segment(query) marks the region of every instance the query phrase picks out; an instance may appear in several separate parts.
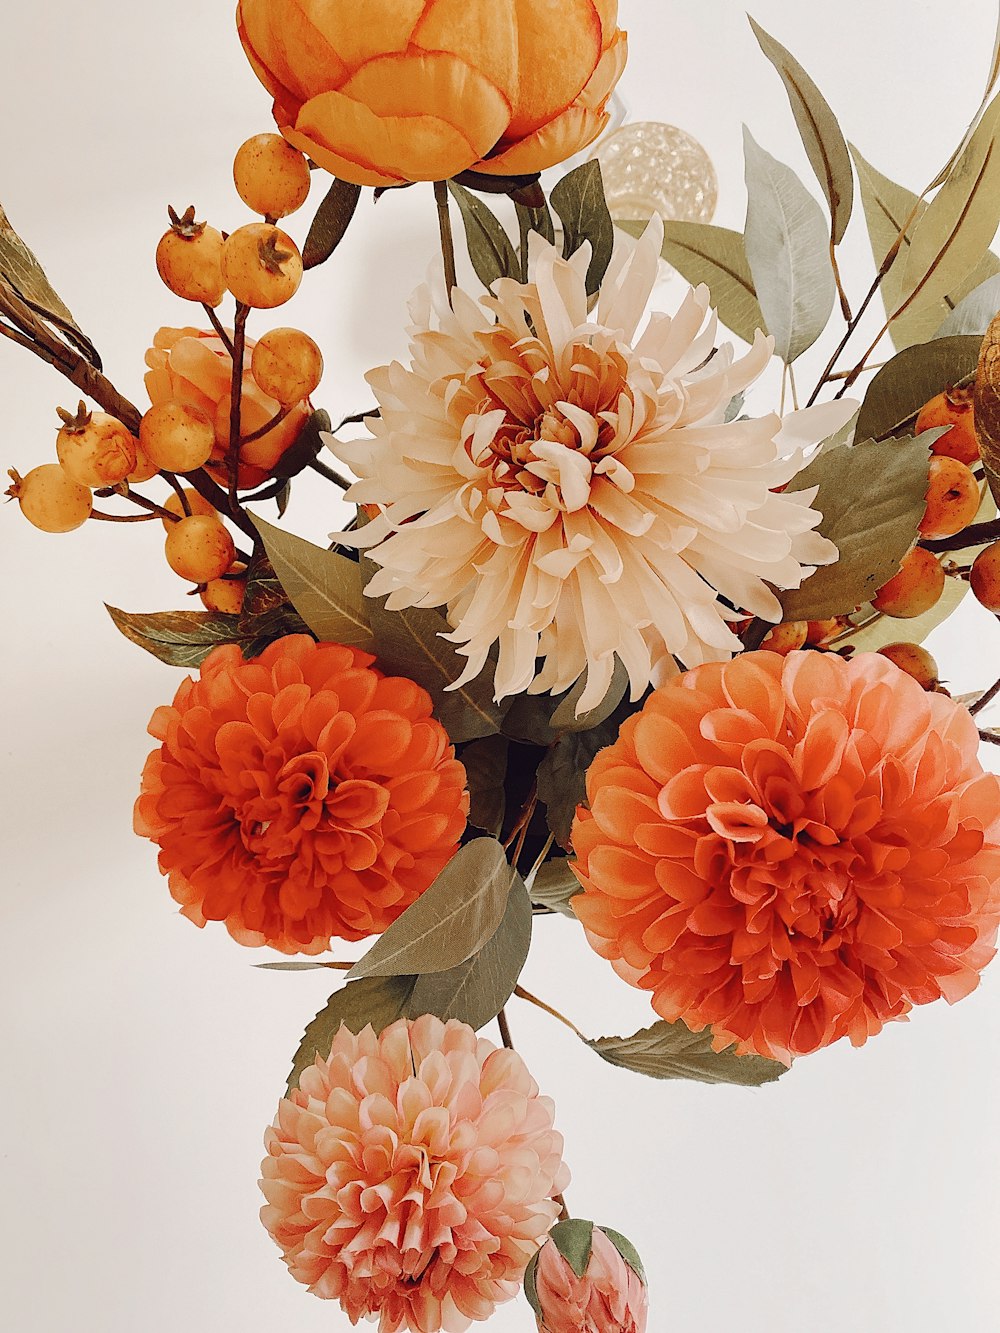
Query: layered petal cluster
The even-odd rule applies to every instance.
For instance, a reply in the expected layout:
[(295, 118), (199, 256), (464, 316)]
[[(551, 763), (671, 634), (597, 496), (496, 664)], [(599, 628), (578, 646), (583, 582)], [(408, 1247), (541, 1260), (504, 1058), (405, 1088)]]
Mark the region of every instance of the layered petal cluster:
[(362, 17), (352, 0), (239, 0), (238, 25), (243, 46), (257, 76), (274, 98), (274, 117), (284, 136), (332, 174), (360, 185), (385, 186), (420, 180), (443, 180), (469, 169), (499, 175), (535, 173), (568, 159), (597, 138), (609, 121), (605, 108), (627, 60), (627, 41), (617, 24), (617, 0), (367, 0)]
[(661, 1017), (714, 1031), (717, 1049), (735, 1041), (741, 1051), (786, 1061), (848, 1036), (856, 1046), (921, 1003), (962, 999), (978, 985), (980, 971), (993, 956), (1000, 911), (1000, 779), (981, 769), (977, 727), (967, 711), (942, 694), (929, 693), (882, 656), (758, 652), (686, 673), (655, 693), (592, 764), (587, 780), (589, 809), (579, 809), (572, 836), (583, 893), (572, 900), (592, 946), (629, 982), (649, 992)]
[(319, 1297), (338, 1300), (352, 1321), (378, 1316), (380, 1332), (459, 1333), (519, 1292), (522, 1275), (560, 1211), (554, 1199), (570, 1178), (562, 1159), (563, 1139), (553, 1128), (553, 1103), (543, 1096), (517, 1053), (497, 1049), (464, 1024), (425, 1016), (414, 1021), (400, 1020), (377, 1037), (369, 1026), (358, 1037), (342, 1026), (327, 1058), (320, 1057), (281, 1106), (268, 1134), (261, 1186), (268, 1202), (260, 1214), (293, 1276)]
[(216, 648), (204, 661), (198, 678), (183, 681), (171, 706), (156, 709), (148, 730), (160, 743), (146, 761), (134, 816), (135, 832), (159, 844), (159, 865), (183, 914), (200, 926), (210, 920), (223, 921), (238, 943), (270, 946), (286, 953), (316, 954), (327, 948), (332, 937), (354, 941), (384, 930), (426, 889), (455, 852), (469, 810), (465, 771), (440, 724), (431, 716), (431, 697), (411, 680), (381, 676), (367, 653), (300, 635), (282, 638), (248, 662), (234, 644)]
[(594, 1227), (590, 1258), (583, 1276), (579, 1276), (560, 1252), (554, 1240), (548, 1240), (540, 1252), (533, 1273), (534, 1303), (541, 1312), (537, 1319), (539, 1333), (645, 1333), (648, 1316), (648, 1292), (642, 1277), (627, 1263), (609, 1236), (602, 1229)]
[[(214, 422), (217, 441), (207, 468), (224, 486), (229, 482), (224, 462), (229, 445), (233, 358), (217, 333), (190, 328), (160, 328), (145, 358), (148, 371), (144, 380), (152, 405), (174, 399), (198, 408)], [(279, 424), (242, 447), (238, 484), (245, 490), (266, 482), (278, 461), (295, 443), (313, 410), (308, 399), (293, 406)], [(254, 434), (281, 412), (281, 405), (259, 388), (249, 366), (255, 341), (247, 338), (241, 402), (242, 434)]]
[(770, 360), (773, 342), (762, 334), (740, 359), (729, 344), (716, 348), (717, 325), (705, 287), (690, 291), (676, 315), (654, 314), (639, 332), (658, 270), (663, 223), (656, 217), (635, 250), (619, 254), (604, 283), (593, 318), (587, 313), (587, 246), (568, 261), (537, 237), (527, 284), (504, 279), (479, 303), (456, 289), (453, 308), (432, 309), (426, 291), (415, 299), (411, 365), (394, 364), (368, 375), (380, 405), (380, 418), (368, 422), (375, 439), (332, 445), (360, 479), (348, 498), (382, 507), (384, 513), (355, 537), (381, 568), (366, 591), (389, 596), (389, 608), (447, 605), (454, 638), (469, 661), (466, 680), (479, 674), (496, 644), (496, 695), (565, 690), (589, 672), (581, 710), (601, 701), (611, 682), (616, 653), (628, 670), (634, 697), (676, 670), (675, 657), (688, 667), (729, 657), (742, 646), (729, 625), (744, 612), (778, 621), (781, 608), (769, 584), (796, 588), (816, 565), (836, 558), (836, 548), (814, 531), (821, 516), (809, 506), (816, 492), (779, 493), (802, 467), (801, 443), (814, 443), (850, 414), (842, 403), (782, 418), (728, 420), (734, 398), (760, 375)]

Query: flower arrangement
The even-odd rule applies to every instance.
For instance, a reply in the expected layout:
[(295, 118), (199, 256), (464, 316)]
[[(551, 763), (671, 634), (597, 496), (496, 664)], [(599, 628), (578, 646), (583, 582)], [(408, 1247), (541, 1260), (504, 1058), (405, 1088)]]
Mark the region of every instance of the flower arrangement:
[[(154, 714), (134, 819), (185, 918), (251, 949), (277, 950), (271, 970), (331, 969), (347, 975), (289, 1050), (292, 1070), (264, 1144), (262, 1220), (294, 1280), (386, 1333), (459, 1333), (522, 1292), (540, 1333), (645, 1333), (657, 1275), (619, 1231), (575, 1216), (557, 1110), (513, 1046), (507, 1012), (513, 998), (575, 1026), (521, 983), (537, 917), (562, 915), (566, 949), (590, 947), (624, 984), (650, 995), (650, 1025), (631, 1036), (583, 1038), (599, 1059), (646, 1076), (752, 1088), (795, 1077), (795, 1062), (844, 1038), (859, 1046), (922, 1004), (967, 997), (994, 956), (1000, 917), (1000, 780), (984, 769), (979, 748), (999, 740), (979, 719), (1000, 685), (954, 700), (921, 640), (968, 595), (1000, 615), (1000, 263), (989, 248), (1000, 221), (1000, 103), (993, 86), (952, 157), (919, 197), (878, 173), (845, 140), (830, 106), (795, 58), (755, 23), (754, 33), (785, 87), (819, 191), (746, 136), (747, 223), (742, 234), (705, 223), (611, 216), (596, 159), (564, 169), (600, 137), (628, 49), (614, 0), (521, 4), (375, 3), (363, 25), (348, 4), (241, 0), (237, 36), (273, 103), (276, 130), (244, 142), (234, 160), (235, 189), (256, 219), (229, 232), (173, 208), (154, 263), (191, 323), (158, 330), (145, 357), (148, 407), (125, 398), (30, 249), (0, 213), (0, 335), (65, 375), (83, 401), (60, 409), (54, 458), (10, 474), (9, 497), (41, 532), (69, 534), (87, 522), (163, 523), (165, 560), (203, 609), (109, 611), (124, 637), (187, 674)], [(337, 253), (367, 207), (411, 186), (424, 192), (441, 228), (440, 271), (412, 298), (408, 357), (370, 371), (374, 406), (333, 426), (319, 340), (292, 325), (254, 333), (255, 312), (281, 310)], [(284, 520), (290, 493), (313, 479), (344, 495), (353, 518), (322, 547), (297, 536)], [(875, 272), (868, 292), (847, 291), (837, 255), (861, 193)], [(795, 379), (800, 357), (826, 337), (830, 358), (808, 400)], [(651, 308), (664, 260), (689, 284), (671, 313)], [(301, 244), (290, 234), (320, 178), (325, 192)], [(456, 219), (479, 287), (458, 284)], [(761, 400), (776, 365), (781, 395)], [(877, 337), (863, 318), (882, 300)]]

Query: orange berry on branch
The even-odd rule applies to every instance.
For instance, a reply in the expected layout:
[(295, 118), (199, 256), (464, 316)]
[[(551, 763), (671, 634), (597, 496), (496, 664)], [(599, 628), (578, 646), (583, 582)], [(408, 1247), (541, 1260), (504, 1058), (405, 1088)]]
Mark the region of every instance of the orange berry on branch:
[(201, 590), (200, 597), (203, 605), (210, 611), (222, 614), (238, 614), (242, 611), (247, 582), (245, 575), (247, 567), (245, 563), (237, 560), (223, 577), (209, 581)]
[(969, 576), (970, 586), (977, 600), (988, 610), (996, 614), (1000, 614), (1000, 541), (987, 547), (979, 553), (972, 566)]
[(303, 275), (303, 262), (295, 242), (283, 231), (268, 223), (254, 223), (240, 228), (229, 236), (225, 243), (222, 258), (222, 270), (228, 289), (240, 304), (255, 308), (270, 309), (286, 303), (297, 291)]
[(919, 434), (929, 429), (948, 427), (947, 432), (936, 440), (930, 448), (934, 455), (951, 457), (970, 466), (980, 458), (980, 447), (975, 428), (973, 404), (974, 389), (970, 387), (950, 388), (932, 398), (921, 410), (916, 421), (915, 432)]
[(939, 669), (933, 656), (922, 646), (911, 642), (898, 642), (885, 646), (877, 651), (918, 682), (925, 691), (936, 691), (939, 684)]
[(844, 628), (844, 623), (841, 617), (831, 619), (808, 622), (806, 638), (806, 643), (812, 646), (822, 646), (838, 636)]
[(218, 230), (196, 220), (193, 205), (180, 217), (172, 207), (168, 210), (172, 225), (158, 243), (156, 254), (157, 271), (165, 284), (173, 293), (183, 299), (216, 307), (222, 302), (226, 291), (226, 284), (222, 274), (223, 236)]
[(964, 463), (951, 456), (933, 456), (930, 461), (929, 480), (925, 503), (925, 512), (918, 528), (922, 535), (930, 539), (946, 538), (957, 534), (973, 522), (980, 507), (981, 499), (978, 483), (970, 468)]
[[(217, 517), (217, 510), (194, 489), (185, 487), (183, 489), (190, 513), (186, 514), (180, 498), (175, 492), (164, 503), (162, 507), (179, 519), (194, 515)], [(168, 533), (175, 524), (175, 520), (164, 518), (160, 520)]]
[(315, 341), (302, 331), (291, 328), (278, 328), (265, 333), (257, 342), (252, 353), (251, 368), (253, 376), (261, 390), (284, 406), (292, 405), (314, 392), (322, 379), (324, 363), (321, 351)]
[(58, 463), (39, 465), (22, 478), (13, 468), (8, 473), (13, 483), (5, 493), (17, 501), (24, 516), (33, 526), (47, 533), (60, 533), (76, 530), (91, 516), (93, 497), (89, 488), (73, 480)]
[(165, 557), (170, 568), (181, 577), (197, 584), (207, 583), (219, 578), (229, 570), (236, 557), (235, 543), (229, 533), (217, 517), (194, 515), (171, 525), (165, 544)]
[(807, 641), (808, 622), (787, 622), (775, 626), (767, 635), (761, 644), (761, 649), (777, 653), (783, 656), (803, 648)]
[(307, 200), (311, 183), (311, 175), (306, 156), (276, 133), (262, 133), (245, 141), (238, 150), (234, 162), (234, 181), (238, 194), (251, 210), (269, 219), (283, 218), (297, 211)]
[(215, 444), (215, 433), (212, 420), (199, 408), (175, 399), (161, 402), (151, 407), (143, 417), (140, 427), (140, 444), (148, 458), (164, 470), (177, 473), (188, 473), (201, 468), (208, 460)]
[(57, 434), (56, 450), (59, 463), (70, 477), (82, 486), (100, 488), (118, 485), (135, 469), (137, 461), (136, 440), (124, 425), (114, 417), (102, 412), (91, 413), (81, 401), (75, 415), (61, 408), (56, 410), (64, 424)]
[(900, 570), (880, 589), (871, 602), (875, 609), (893, 618), (914, 618), (930, 611), (940, 598), (945, 586), (945, 574), (941, 565), (933, 554), (921, 547), (914, 547), (903, 559)]

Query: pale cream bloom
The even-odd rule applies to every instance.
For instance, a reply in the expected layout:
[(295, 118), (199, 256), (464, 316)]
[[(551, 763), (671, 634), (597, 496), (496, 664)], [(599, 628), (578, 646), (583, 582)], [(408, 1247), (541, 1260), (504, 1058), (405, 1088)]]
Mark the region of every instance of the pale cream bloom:
[(821, 517), (810, 505), (816, 491), (776, 494), (803, 466), (802, 448), (844, 423), (849, 411), (842, 403), (782, 419), (777, 414), (726, 423), (727, 410), (735, 397), (758, 378), (771, 359), (773, 341), (761, 333), (741, 358), (728, 343), (716, 348), (717, 324), (706, 287), (691, 289), (675, 315), (653, 314), (639, 332), (657, 275), (663, 224), (656, 218), (634, 250), (616, 256), (591, 316), (585, 286), (589, 247), (567, 261), (540, 238), (533, 238), (529, 283), (503, 279), (479, 303), (456, 288), (453, 311), (422, 289), (414, 299), (410, 366), (395, 363), (369, 374), (382, 414), (368, 423), (375, 438), (331, 445), (360, 478), (347, 497), (383, 510), (355, 539), (381, 568), (366, 587), (371, 596), (389, 595), (388, 608), (446, 606), (454, 640), (469, 661), (463, 681), (479, 675), (496, 644), (495, 696), (565, 690), (588, 672), (580, 711), (599, 703), (610, 685), (616, 654), (627, 669), (634, 699), (684, 666), (728, 659), (742, 647), (730, 626), (744, 612), (777, 622), (780, 606), (769, 585), (797, 588), (814, 567), (836, 559), (836, 548), (814, 531)]

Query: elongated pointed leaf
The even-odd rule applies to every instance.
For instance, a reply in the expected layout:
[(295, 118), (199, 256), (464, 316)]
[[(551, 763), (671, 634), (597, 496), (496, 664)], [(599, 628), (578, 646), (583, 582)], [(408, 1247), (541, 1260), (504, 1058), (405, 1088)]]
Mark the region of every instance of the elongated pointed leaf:
[(506, 811), (506, 792), (505, 783), (509, 745), (509, 741), (499, 734), (474, 741), (463, 749), (460, 758), (466, 770), (470, 801), (469, 824), (495, 837), (500, 837)]
[(1000, 273), (987, 279), (955, 305), (953, 309), (936, 332), (935, 339), (963, 335), (973, 335), (984, 336), (996, 314), (1000, 311)]
[(733, 1046), (721, 1052), (713, 1052), (711, 1030), (693, 1034), (683, 1023), (660, 1022), (629, 1037), (601, 1038), (585, 1043), (609, 1063), (652, 1078), (664, 1080), (682, 1079), (712, 1084), (729, 1084), (747, 1087), (758, 1087), (776, 1080), (788, 1070), (782, 1063), (753, 1055), (738, 1056)]
[(483, 200), (451, 180), (449, 187), (460, 208), (464, 223), (469, 254), (474, 270), (482, 283), (489, 289), (499, 277), (521, 278), (521, 265), (514, 247), (503, 226)]
[(614, 225), (606, 200), (600, 163), (594, 159), (573, 170), (554, 187), (551, 193), (551, 204), (563, 224), (564, 257), (572, 256), (587, 241), (591, 246), (591, 260), (587, 275), (587, 290), (589, 295), (597, 294), (611, 261), (614, 242)]
[(371, 976), (419, 975), (444, 972), (469, 960), (496, 932), (506, 910), (509, 894), (517, 879), (500, 844), (492, 838), (481, 838), (462, 846), (431, 886), (392, 924), (349, 974), (349, 979)]
[(532, 902), (541, 906), (547, 907), (560, 914), (576, 919), (570, 903), (572, 898), (583, 891), (581, 884), (572, 870), (568, 859), (564, 857), (555, 857), (545, 862), (539, 869), (529, 886), (529, 892)]
[(330, 258), (343, 239), (356, 211), (361, 195), (361, 187), (335, 178), (328, 192), (317, 211), (309, 231), (302, 254), (304, 268), (308, 270), (320, 265)]
[(812, 346), (825, 329), (833, 309), (836, 293), (835, 280), (830, 260), (828, 228), (820, 207), (793, 171), (761, 148), (744, 128), (748, 205), (745, 245), (754, 285), (768, 328), (775, 339), (775, 353), (789, 365)]
[(369, 1025), (378, 1033), (408, 1014), (410, 998), (417, 978), (411, 977), (380, 977), (351, 981), (331, 997), (328, 1003), (309, 1024), (294, 1058), (287, 1089), (289, 1093), (297, 1086), (303, 1072), (315, 1062), (317, 1055), (324, 1059), (329, 1055), (334, 1038), (344, 1024), (357, 1035)]
[(904, 349), (877, 373), (868, 388), (858, 419), (856, 434), (857, 440), (878, 439), (911, 427), (922, 406), (938, 393), (969, 378), (975, 373), (981, 340), (975, 334), (936, 339)]
[(145, 614), (125, 612), (109, 605), (107, 609), (115, 625), (126, 638), (168, 665), (185, 668), (197, 668), (214, 648), (227, 643), (238, 643), (242, 646), (244, 639), (238, 616), (206, 612), (171, 611)]
[(545, 804), (548, 826), (559, 845), (568, 849), (571, 829), (577, 806), (586, 799), (586, 772), (598, 751), (614, 742), (625, 719), (635, 710), (626, 700), (601, 725), (584, 732), (565, 733), (549, 750), (538, 769), (537, 782), (539, 799)]
[(750, 17), (749, 21), (762, 50), (781, 76), (806, 153), (827, 199), (831, 218), (831, 232), (834, 243), (840, 244), (852, 215), (854, 196), (854, 177), (849, 150), (836, 116), (812, 79), (791, 53)]
[(553, 712), (550, 725), (555, 732), (585, 731), (601, 725), (620, 705), (629, 687), (628, 673), (620, 660), (616, 658), (612, 682), (603, 701), (583, 714), (578, 714), (577, 709), (587, 685), (586, 673)]
[(957, 148), (929, 187), (932, 191), (944, 182), (967, 147), (980, 123), (988, 107), (990, 98), (1000, 78), (1000, 13), (998, 13), (997, 30), (984, 94), (977, 112)]

